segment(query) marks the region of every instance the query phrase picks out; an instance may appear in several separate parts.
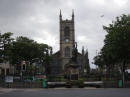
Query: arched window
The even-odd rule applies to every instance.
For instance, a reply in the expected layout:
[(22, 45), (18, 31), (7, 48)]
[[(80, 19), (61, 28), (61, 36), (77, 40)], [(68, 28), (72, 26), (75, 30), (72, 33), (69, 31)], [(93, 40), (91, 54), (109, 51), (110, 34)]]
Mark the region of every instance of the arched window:
[(67, 47), (65, 49), (65, 57), (70, 57), (70, 49), (71, 48)]
[(65, 37), (69, 37), (70, 35), (70, 28), (68, 26), (64, 28), (64, 35)]

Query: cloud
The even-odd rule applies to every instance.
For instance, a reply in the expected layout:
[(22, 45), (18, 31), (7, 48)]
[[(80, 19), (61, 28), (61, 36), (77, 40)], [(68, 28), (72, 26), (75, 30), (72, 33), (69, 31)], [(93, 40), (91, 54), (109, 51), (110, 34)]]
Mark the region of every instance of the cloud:
[[(67, 19), (66, 18), (70, 19), (72, 14), (72, 9), (76, 10), (75, 11), (75, 26), (76, 40), (78, 43), (78, 48), (80, 52), (83, 46), (88, 49), (89, 52), (90, 64), (93, 60), (93, 58), (96, 54), (96, 50), (100, 50), (101, 49), (103, 45), (103, 41), (105, 37), (106, 33), (101, 26), (110, 24), (115, 18), (115, 17), (119, 16), (122, 14), (129, 14), (130, 12), (130, 1), (128, 0), (0, 0), (0, 30), (2, 33), (10, 31), (13, 32), (15, 37), (18, 36), (26, 36), (36, 40), (37, 41), (41, 43), (46, 43), (52, 46), (53, 46), (55, 53), (59, 48), (59, 10), (61, 9), (62, 11), (63, 19)], [(90, 66), (94, 67), (94, 64)]]

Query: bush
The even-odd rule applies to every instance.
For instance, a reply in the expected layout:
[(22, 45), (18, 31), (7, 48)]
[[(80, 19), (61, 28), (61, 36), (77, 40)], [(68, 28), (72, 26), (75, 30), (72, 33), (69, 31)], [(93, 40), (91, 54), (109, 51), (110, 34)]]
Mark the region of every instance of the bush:
[(71, 88), (72, 86), (72, 81), (67, 81), (65, 86), (67, 87), (65, 88)]
[(48, 79), (48, 81), (53, 82), (65, 82), (67, 80), (63, 78), (65, 77), (63, 76), (49, 76)]
[(85, 80), (82, 79), (78, 80), (78, 86), (79, 88), (83, 88), (84, 86), (84, 81)]

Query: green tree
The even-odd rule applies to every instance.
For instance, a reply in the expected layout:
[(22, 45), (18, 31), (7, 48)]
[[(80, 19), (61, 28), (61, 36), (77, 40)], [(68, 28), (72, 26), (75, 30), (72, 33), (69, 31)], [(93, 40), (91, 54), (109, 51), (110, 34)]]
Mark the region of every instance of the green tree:
[[(2, 34), (0, 32), (0, 62), (7, 61), (8, 61), (12, 64), (17, 66), (19, 69), (20, 71), (21, 66), (21, 62), (24, 61), (28, 62), (27, 66), (29, 70), (29, 72), (35, 72), (34, 71), (34, 66), (31, 65), (36, 62), (37, 62), (37, 63), (42, 65), (42, 68), (45, 68), (46, 74), (49, 74), (50, 68), (49, 69), (50, 65), (50, 56), (49, 52), (51, 51), (51, 47), (46, 44), (41, 43), (37, 43), (37, 42), (31, 39), (30, 39), (27, 37), (20, 36), (16, 38), (17, 39), (12, 38), (13, 33), (9, 32)], [(31, 73), (27, 73), (29, 74)]]
[(29, 65), (27, 66), (30, 71), (30, 72), (35, 71), (31, 68), (33, 67), (32, 64), (36, 62), (37, 63), (40, 65), (41, 63), (42, 67), (41, 69), (45, 68), (46, 69), (47, 69), (49, 65), (46, 64), (47, 60), (48, 61), (47, 57), (50, 55), (46, 53), (49, 52), (49, 51), (51, 47), (46, 44), (40, 44), (33, 40), (26, 37), (20, 36), (21, 37), (17, 37), (16, 39), (17, 40), (13, 42), (12, 55), (12, 63), (14, 64), (18, 64), (18, 66), (20, 65), (23, 60), (27, 62), (28, 62), (30, 63), (26, 65)]
[(30, 39), (29, 38), (20, 36), (21, 37), (17, 37), (16, 39), (17, 40), (13, 42), (13, 46), (12, 51), (13, 55), (12, 56), (12, 63), (15, 64), (16, 62), (20, 62), (24, 60), (27, 61), (31, 61), (33, 58), (37, 56), (35, 52), (37, 52), (37, 48), (36, 47), (37, 43)]
[(109, 25), (109, 27), (104, 26), (104, 29), (109, 33), (106, 36), (106, 38), (104, 42), (105, 44), (103, 49), (104, 53), (107, 53), (105, 54), (109, 57), (111, 57), (112, 61), (112, 62), (117, 63), (122, 63), (123, 67), (125, 67), (126, 63), (127, 65), (130, 59), (130, 53), (129, 55), (130, 51), (130, 16), (123, 15), (121, 16), (116, 18), (116, 21)]
[(112, 67), (116, 65), (121, 66), (122, 74), (123, 75), (122, 78), (124, 82), (124, 73), (126, 68), (125, 68), (128, 64), (130, 61), (130, 16), (128, 15), (121, 15), (121, 16), (116, 18), (116, 20), (111, 23), (113, 24), (111, 24), (107, 27), (108, 26), (103, 26), (104, 30), (107, 30), (105, 31), (109, 34), (107, 34), (105, 39), (104, 41), (104, 45), (101, 51), (103, 53), (101, 53), (103, 57), (104, 63), (105, 61), (106, 66), (111, 67), (112, 70)]
[(9, 32), (2, 34), (0, 32), (0, 60), (1, 62), (6, 61), (7, 61), (11, 60), (11, 54), (12, 56), (11, 48), (12, 50), (12, 45), (14, 38), (12, 38), (13, 33)]
[(98, 54), (98, 55), (94, 57), (94, 64), (98, 66), (100, 70), (101, 69), (102, 69), (104, 65), (104, 63), (103, 56), (100, 54)]

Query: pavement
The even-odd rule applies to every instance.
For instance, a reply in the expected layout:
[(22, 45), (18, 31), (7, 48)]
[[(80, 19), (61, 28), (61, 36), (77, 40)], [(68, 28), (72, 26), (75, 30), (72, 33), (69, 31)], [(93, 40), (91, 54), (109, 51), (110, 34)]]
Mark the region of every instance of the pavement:
[(12, 88), (14, 89), (10, 88), (0, 88), (0, 97), (130, 97), (130, 88), (96, 88), (88, 87), (86, 88), (53, 88), (45, 89), (39, 88), (35, 89), (25, 88), (26, 89), (22, 88), (20, 89), (16, 88), (18, 89)]

